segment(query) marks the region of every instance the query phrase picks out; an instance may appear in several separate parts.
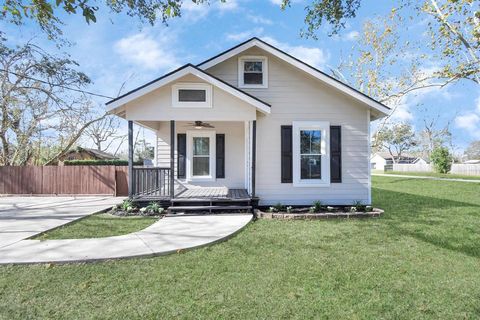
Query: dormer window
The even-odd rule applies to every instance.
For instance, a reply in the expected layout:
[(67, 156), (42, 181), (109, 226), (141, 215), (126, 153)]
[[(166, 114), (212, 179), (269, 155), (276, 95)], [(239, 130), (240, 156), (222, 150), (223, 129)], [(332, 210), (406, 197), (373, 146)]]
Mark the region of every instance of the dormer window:
[(212, 86), (208, 84), (204, 83), (177, 83), (172, 86), (172, 107), (184, 107), (193, 108), (197, 107), (210, 108), (212, 107)]
[(267, 57), (261, 56), (244, 56), (239, 58), (238, 75), (238, 82), (240, 88), (268, 88), (268, 62)]

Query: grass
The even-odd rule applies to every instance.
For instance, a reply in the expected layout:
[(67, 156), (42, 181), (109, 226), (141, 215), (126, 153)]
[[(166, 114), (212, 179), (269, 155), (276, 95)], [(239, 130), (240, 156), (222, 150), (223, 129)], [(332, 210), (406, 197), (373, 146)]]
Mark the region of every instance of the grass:
[(249, 319), (253, 318), (270, 319), (286, 318), (301, 319), (321, 318), (336, 319), (479, 319), (480, 313), (480, 184), (387, 177), (374, 177), (374, 205), (385, 209), (385, 214), (379, 219), (307, 221), (260, 220), (252, 224), (229, 241), (184, 253), (148, 259), (136, 259), (92, 264), (13, 266), (0, 266), (0, 318), (11, 319), (40, 318), (116, 318)]
[(126, 234), (144, 229), (155, 222), (158, 218), (150, 217), (119, 217), (105, 213), (101, 214), (92, 215), (77, 221), (41, 234), (33, 238), (39, 240), (66, 239), (76, 239), (97, 237), (106, 237)]
[(431, 172), (409, 172), (393, 171), (389, 171), (385, 172), (382, 171), (378, 172), (372, 172), (374, 173), (378, 173), (391, 174), (400, 175), (421, 176), (435, 177), (442, 178), (460, 179), (475, 180), (480, 180), (480, 176), (465, 175), (455, 174), (448, 173), (446, 174)]

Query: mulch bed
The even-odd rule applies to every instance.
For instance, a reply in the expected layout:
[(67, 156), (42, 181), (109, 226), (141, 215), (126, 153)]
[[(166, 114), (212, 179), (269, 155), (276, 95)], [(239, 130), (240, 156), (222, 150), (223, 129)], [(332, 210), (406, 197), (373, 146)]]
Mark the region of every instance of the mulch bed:
[(265, 212), (260, 210), (256, 210), (256, 215), (258, 218), (271, 219), (290, 219), (294, 220), (307, 219), (318, 219), (341, 218), (357, 218), (378, 217), (385, 212), (381, 209), (377, 208), (373, 208), (373, 210), (369, 212), (349, 212), (345, 211), (325, 212), (314, 213), (306, 212), (293, 212), (289, 213), (285, 212)]

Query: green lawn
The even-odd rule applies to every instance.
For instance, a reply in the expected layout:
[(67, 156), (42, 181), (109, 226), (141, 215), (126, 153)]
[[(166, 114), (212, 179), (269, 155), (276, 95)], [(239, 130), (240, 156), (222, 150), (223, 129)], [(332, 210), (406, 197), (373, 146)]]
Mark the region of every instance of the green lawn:
[(246, 319), (256, 318), (267, 319), (291, 318), (302, 319), (320, 318), (339, 319), (480, 319), (480, 184), (385, 177), (374, 177), (374, 205), (385, 209), (385, 215), (378, 219), (302, 221), (285, 221), (263, 220), (253, 223), (229, 241), (184, 253), (148, 259), (137, 259), (90, 264), (47, 266), (0, 266), (0, 318), (11, 319), (40, 318), (104, 318), (115, 319), (136, 318), (159, 319), (187, 318)]
[(121, 235), (142, 230), (155, 222), (159, 219), (152, 217), (119, 217), (109, 214), (95, 214), (58, 228), (39, 235), (33, 238), (40, 240), (63, 239), (76, 239), (96, 237), (103, 237)]
[(480, 180), (480, 176), (463, 175), (457, 174), (452, 174), (450, 173), (444, 174), (432, 172), (411, 172), (389, 171), (385, 172), (381, 171), (372, 171), (372, 173), (379, 173), (400, 175), (421, 176), (425, 176), (442, 178), (461, 179), (476, 180)]

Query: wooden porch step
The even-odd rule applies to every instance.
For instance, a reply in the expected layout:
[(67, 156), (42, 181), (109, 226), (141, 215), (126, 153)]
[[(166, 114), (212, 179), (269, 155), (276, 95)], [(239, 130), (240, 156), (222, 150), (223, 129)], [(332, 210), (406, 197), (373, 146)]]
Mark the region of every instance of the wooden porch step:
[(176, 198), (169, 200), (173, 203), (182, 203), (187, 202), (191, 203), (200, 202), (247, 202), (251, 201), (251, 198), (238, 198), (234, 199), (228, 198), (223, 199), (221, 198)]
[(168, 211), (201, 211), (220, 210), (251, 210), (253, 206), (217, 206), (214, 205), (210, 206), (169, 206)]

